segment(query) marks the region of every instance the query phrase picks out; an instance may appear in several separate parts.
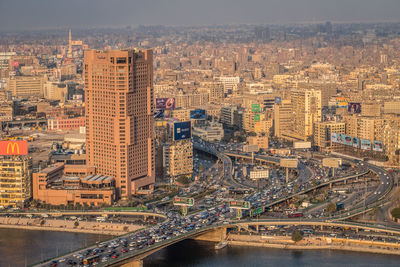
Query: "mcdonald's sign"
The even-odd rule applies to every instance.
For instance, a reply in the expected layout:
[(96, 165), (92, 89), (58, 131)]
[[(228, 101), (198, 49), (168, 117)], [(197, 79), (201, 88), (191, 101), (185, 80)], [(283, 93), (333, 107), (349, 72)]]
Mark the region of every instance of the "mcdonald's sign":
[(28, 153), (27, 145), (27, 141), (0, 141), (0, 155), (27, 155)]

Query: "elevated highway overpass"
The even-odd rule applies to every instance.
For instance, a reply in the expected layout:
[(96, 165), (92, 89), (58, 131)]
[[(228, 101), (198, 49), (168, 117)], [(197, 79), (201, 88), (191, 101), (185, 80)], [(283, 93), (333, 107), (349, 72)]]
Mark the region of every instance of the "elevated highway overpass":
[[(214, 241), (223, 240), (226, 236), (226, 229), (231, 227), (244, 227), (260, 225), (311, 225), (323, 227), (325, 226), (346, 227), (360, 229), (366, 229), (374, 231), (400, 234), (400, 229), (387, 227), (381, 225), (371, 224), (362, 224), (344, 221), (346, 219), (365, 212), (367, 210), (372, 208), (372, 205), (382, 205), (386, 202), (385, 198), (389, 193), (393, 185), (393, 179), (382, 169), (373, 165), (365, 164), (369, 170), (362, 172), (331, 180), (309, 188), (286, 197), (264, 205), (264, 207), (269, 207), (276, 205), (296, 196), (307, 193), (319, 188), (337, 183), (344, 182), (350, 179), (356, 179), (367, 174), (372, 171), (379, 176), (381, 183), (374, 193), (367, 197), (365, 205), (330, 218), (318, 219), (306, 219), (302, 218), (298, 219), (246, 219), (235, 221), (231, 221), (224, 224), (218, 223), (185, 233), (140, 249), (126, 253), (115, 259), (111, 259), (107, 262), (99, 264), (99, 266), (120, 266), (126, 264), (130, 267), (132, 262), (139, 262), (144, 258), (153, 253), (161, 249), (185, 239), (196, 238), (207, 235), (209, 239)], [(227, 166), (224, 165), (224, 178), (231, 177), (231, 173), (232, 165), (226, 154), (207, 148), (210, 152), (215, 153), (222, 159), (226, 161)], [(52, 259), (35, 266), (48, 266)], [(278, 157), (273, 160), (269, 159), (264, 159), (277, 163)], [(125, 235), (128, 238), (132, 233)], [(86, 248), (81, 251), (88, 249)], [(67, 255), (61, 256), (66, 257)]]

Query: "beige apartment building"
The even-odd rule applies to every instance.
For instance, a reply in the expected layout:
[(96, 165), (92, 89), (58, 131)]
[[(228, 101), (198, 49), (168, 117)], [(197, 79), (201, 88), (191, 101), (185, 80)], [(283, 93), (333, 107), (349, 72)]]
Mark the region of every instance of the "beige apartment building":
[(202, 93), (208, 93), (209, 97), (209, 101), (213, 103), (220, 103), (224, 98), (224, 87), (222, 83), (221, 82), (217, 82), (213, 81), (215, 82), (204, 82), (200, 83), (200, 87), (198, 89), (199, 92)]
[(383, 131), (386, 119), (382, 118), (372, 117), (367, 117), (355, 115), (346, 115), (348, 116), (343, 116), (343, 120), (346, 125), (346, 134), (353, 137), (357, 137), (361, 139), (374, 140), (383, 141)]
[(342, 122), (339, 122), (328, 121), (324, 122), (316, 122), (314, 125), (314, 146), (317, 146), (323, 151), (331, 150), (330, 151), (337, 149), (340, 145), (341, 144), (333, 143), (331, 141), (331, 133), (338, 133), (345, 134), (345, 128), (346, 124)]
[(22, 156), (7, 156), (0, 159), (0, 206), (6, 207), (8, 206), (19, 207), (23, 207), (26, 202), (32, 197), (32, 159), (28, 157)]
[(251, 136), (247, 137), (247, 141), (249, 145), (259, 145), (257, 146), (261, 149), (267, 150), (269, 148), (268, 139), (269, 141), (268, 135), (258, 135), (256, 136)]
[(190, 138), (186, 140), (174, 141), (164, 146), (164, 168), (166, 168), (166, 173), (174, 180), (180, 176), (184, 176), (191, 177), (193, 170), (193, 145)]
[(395, 121), (397, 122), (391, 122), (386, 125), (385, 124), (383, 137), (384, 149), (385, 153), (388, 157), (388, 161), (389, 165), (392, 165), (399, 166), (400, 162), (400, 121)]
[(153, 92), (153, 58), (151, 50), (138, 51), (134, 50), (118, 50), (110, 51), (86, 50), (84, 58), (84, 71), (86, 98), (86, 135), (87, 165), (96, 167), (98, 174), (114, 177), (119, 197), (126, 198), (133, 194), (146, 194), (153, 192), (155, 179), (154, 166), (154, 122), (153, 113), (154, 109)]
[(314, 123), (321, 122), (321, 90), (291, 90), (291, 98), (293, 114), (293, 121), (294, 125), (293, 132), (293, 137), (306, 141), (308, 137), (313, 136), (313, 129)]
[(282, 100), (281, 104), (276, 104), (274, 108), (274, 135), (279, 138), (285, 138), (287, 133), (291, 132), (293, 127), (293, 112), (292, 107), (291, 100)]
[(43, 88), (44, 94), (44, 98), (51, 100), (58, 100), (61, 102), (65, 102), (68, 92), (68, 88), (67, 84), (63, 83), (59, 83), (50, 81), (46, 81), (44, 84)]
[(10, 121), (13, 120), (13, 106), (12, 102), (4, 102), (0, 103), (0, 122), (6, 121)]
[(13, 96), (18, 97), (24, 98), (33, 97), (43, 97), (43, 90), (44, 78), (40, 76), (17, 76), (7, 79), (7, 84), (8, 88), (7, 90), (11, 92)]

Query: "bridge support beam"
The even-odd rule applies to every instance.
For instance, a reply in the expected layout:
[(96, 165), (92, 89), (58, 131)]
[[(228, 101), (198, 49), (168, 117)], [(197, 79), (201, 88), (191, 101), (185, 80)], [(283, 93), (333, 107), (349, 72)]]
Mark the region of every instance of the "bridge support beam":
[(289, 181), (289, 168), (286, 167), (286, 183), (290, 182)]
[(209, 231), (196, 237), (193, 238), (196, 240), (200, 240), (216, 242), (220, 242), (225, 240), (227, 236), (227, 229), (223, 227), (219, 228), (212, 229)]
[(132, 262), (126, 263), (120, 266), (121, 267), (143, 267), (143, 261), (141, 260), (133, 260)]

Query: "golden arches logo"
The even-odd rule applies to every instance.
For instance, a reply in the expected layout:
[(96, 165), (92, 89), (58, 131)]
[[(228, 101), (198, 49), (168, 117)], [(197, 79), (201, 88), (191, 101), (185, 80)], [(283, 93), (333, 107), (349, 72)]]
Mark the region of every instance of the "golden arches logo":
[(9, 142), (7, 146), (7, 151), (6, 149), (7, 154), (10, 154), (10, 147), (11, 149), (11, 153), (15, 153), (14, 150), (15, 152), (15, 147), (17, 152), (19, 155), (20, 151), (19, 145), (20, 144), (16, 143)]

